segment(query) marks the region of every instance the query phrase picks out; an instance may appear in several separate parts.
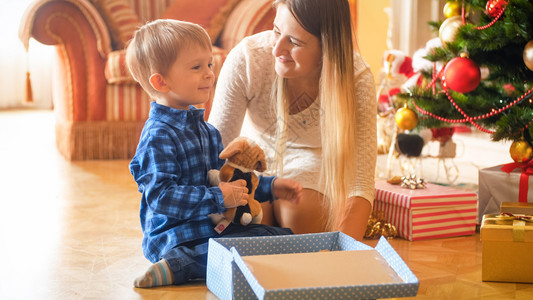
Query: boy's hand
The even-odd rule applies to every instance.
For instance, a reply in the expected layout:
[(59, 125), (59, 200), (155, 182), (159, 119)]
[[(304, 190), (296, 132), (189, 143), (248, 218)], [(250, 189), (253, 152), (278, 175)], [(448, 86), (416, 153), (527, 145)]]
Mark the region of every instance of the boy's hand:
[(249, 199), (248, 190), (246, 186), (246, 181), (241, 179), (231, 182), (221, 182), (218, 186), (221, 190), (223, 195), (224, 205), (225, 208), (231, 208), (239, 206), (247, 205)]
[(294, 180), (290, 179), (280, 178), (276, 178), (273, 183), (273, 192), (275, 199), (279, 198), (290, 201), (294, 203), (298, 203), (300, 201), (302, 193), (302, 187), (300, 183)]

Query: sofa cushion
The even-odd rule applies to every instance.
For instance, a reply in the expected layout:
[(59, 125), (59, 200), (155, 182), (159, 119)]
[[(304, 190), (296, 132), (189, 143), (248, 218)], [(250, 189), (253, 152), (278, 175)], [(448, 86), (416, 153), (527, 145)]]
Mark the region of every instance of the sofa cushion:
[(244, 37), (260, 32), (273, 29), (273, 23), (275, 16), (275, 11), (272, 5), (273, 0), (242, 0), (235, 8), (232, 12), (225, 25), (219, 41), (222, 48), (227, 49), (231, 49), (239, 43)]
[(126, 49), (114, 51), (108, 54), (108, 58), (105, 67), (105, 76), (109, 84), (126, 83), (136, 83), (131, 74), (127, 68), (125, 61)]
[(229, 15), (233, 9), (241, 0), (212, 0), (208, 1), (194, 0), (175, 0), (167, 9), (163, 14), (162, 18), (174, 19), (191, 22), (201, 25), (208, 33), (214, 44), (221, 31)]
[(99, 11), (107, 25), (108, 26), (113, 44), (113, 49), (122, 49), (132, 37), (137, 28), (141, 25), (137, 15), (127, 0), (91, 0)]

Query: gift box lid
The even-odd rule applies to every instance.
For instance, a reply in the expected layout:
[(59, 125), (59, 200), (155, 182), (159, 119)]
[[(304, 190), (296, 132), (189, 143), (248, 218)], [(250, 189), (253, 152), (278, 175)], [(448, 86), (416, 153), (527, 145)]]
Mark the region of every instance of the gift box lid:
[(427, 188), (419, 189), (414, 189), (403, 188), (399, 185), (391, 184), (385, 181), (376, 181), (375, 185), (376, 191), (376, 200), (385, 202), (394, 205), (411, 209), (437, 207), (464, 205), (477, 205), (477, 194), (475, 193), (451, 187), (428, 183), (425, 184)]
[(520, 214), (525, 215), (533, 215), (533, 203), (515, 202), (502, 202), (500, 205), (500, 213)]
[(486, 241), (520, 242), (533, 242), (533, 221), (531, 216), (516, 216), (501, 214), (487, 214), (483, 216), (483, 220), (481, 226), (481, 240)]
[[(384, 238), (380, 240), (375, 249), (359, 242), (340, 232), (324, 233), (282, 236), (266, 237), (234, 238), (227, 238), (211, 239), (209, 243), (207, 281), (208, 288), (218, 297), (222, 299), (241, 298), (278, 299), (276, 298), (296, 296), (304, 299), (342, 299), (365, 298), (382, 298), (416, 296), (418, 289), (419, 281)], [(354, 257), (352, 252), (362, 251), (368, 255), (373, 251), (382, 258), (381, 263), (391, 270), (395, 278), (390, 282), (367, 282), (360, 284), (347, 284), (344, 280), (339, 284), (328, 282), (319, 284), (313, 283), (309, 286), (277, 288), (269, 288), (262, 279), (256, 276), (253, 271), (261, 268), (253, 263), (265, 264), (267, 262), (276, 262), (290, 261), (294, 263), (308, 259), (318, 264), (318, 259), (327, 264), (327, 258), (335, 260), (339, 263), (339, 256)], [(271, 263), (266, 265), (266, 269), (272, 274), (281, 274), (283, 267), (277, 267)], [(367, 273), (368, 269), (358, 267), (359, 272)], [(316, 276), (322, 276), (317, 267)], [(306, 254), (312, 257), (305, 258)], [(226, 257), (225, 261), (220, 259)]]

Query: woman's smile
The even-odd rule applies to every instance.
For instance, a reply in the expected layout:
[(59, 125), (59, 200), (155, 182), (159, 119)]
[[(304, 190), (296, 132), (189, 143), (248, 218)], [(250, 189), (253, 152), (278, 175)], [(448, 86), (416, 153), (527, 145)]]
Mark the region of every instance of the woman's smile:
[(279, 55), (276, 59), (281, 63), (286, 64), (286, 63), (290, 63), (295, 62), (291, 59), (286, 57), (280, 56)]

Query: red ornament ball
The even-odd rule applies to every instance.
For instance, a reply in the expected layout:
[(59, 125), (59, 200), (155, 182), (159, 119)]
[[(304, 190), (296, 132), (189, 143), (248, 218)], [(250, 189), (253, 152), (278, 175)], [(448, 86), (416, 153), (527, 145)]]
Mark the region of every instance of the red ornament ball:
[(486, 13), (489, 17), (494, 18), (498, 16), (502, 11), (508, 3), (508, 1), (506, 0), (488, 0), (486, 6)]
[(475, 62), (468, 58), (464, 57), (456, 57), (449, 62), (446, 66), (444, 73), (444, 83), (445, 87), (461, 93), (467, 93), (474, 90), (479, 84), (481, 80), (481, 76), (480, 69)]

